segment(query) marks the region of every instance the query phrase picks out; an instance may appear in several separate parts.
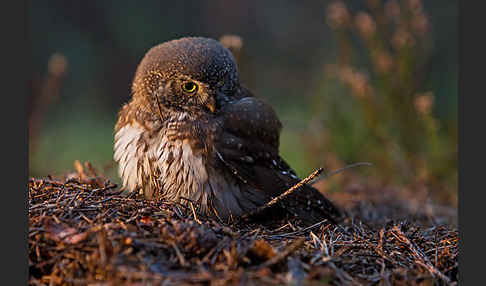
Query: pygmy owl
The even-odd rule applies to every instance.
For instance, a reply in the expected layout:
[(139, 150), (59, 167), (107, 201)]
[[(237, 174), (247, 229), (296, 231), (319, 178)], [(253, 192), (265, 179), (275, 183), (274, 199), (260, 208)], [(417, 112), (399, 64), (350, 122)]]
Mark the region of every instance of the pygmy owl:
[[(274, 110), (264, 101), (253, 96), (251, 92), (240, 84), (237, 67), (232, 54), (216, 40), (199, 37), (188, 37), (163, 43), (152, 48), (148, 51), (137, 68), (132, 85), (132, 99), (121, 108), (115, 128), (114, 160), (119, 163), (119, 174), (126, 189), (133, 191), (141, 190), (147, 199), (162, 199), (188, 205), (191, 201), (200, 213), (226, 221), (251, 211), (277, 196), (300, 181), (296, 174), (279, 155), (279, 137), (282, 126)], [(279, 204), (280, 211), (289, 213), (308, 223), (316, 222), (325, 218), (333, 219), (340, 216), (339, 210), (318, 191), (306, 184), (302, 189), (295, 192)]]

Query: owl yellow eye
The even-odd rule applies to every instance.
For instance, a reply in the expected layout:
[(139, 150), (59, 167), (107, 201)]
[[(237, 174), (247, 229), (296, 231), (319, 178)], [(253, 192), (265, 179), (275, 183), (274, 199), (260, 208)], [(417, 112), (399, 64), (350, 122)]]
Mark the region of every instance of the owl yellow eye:
[(187, 82), (183, 84), (182, 87), (183, 90), (188, 93), (193, 93), (197, 91), (198, 87), (198, 85), (193, 82)]

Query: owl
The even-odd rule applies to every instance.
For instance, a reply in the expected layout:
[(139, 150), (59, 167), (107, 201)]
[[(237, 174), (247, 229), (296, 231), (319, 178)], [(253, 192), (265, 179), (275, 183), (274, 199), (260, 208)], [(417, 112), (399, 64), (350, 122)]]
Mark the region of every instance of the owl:
[[(147, 52), (137, 68), (132, 85), (132, 98), (121, 108), (115, 128), (114, 149), (114, 159), (119, 165), (119, 173), (125, 189), (143, 193), (145, 198), (170, 201), (187, 206), (193, 204), (201, 214), (227, 222), (249, 212), (263, 205), (300, 181), (296, 174), (279, 155), (279, 137), (282, 125), (272, 107), (240, 84), (237, 67), (232, 53), (216, 40), (202, 37), (187, 37), (158, 44)], [(308, 184), (301, 189), (293, 193), (277, 205), (278, 212), (292, 215), (304, 222), (313, 223), (327, 218), (332, 221), (341, 216), (341, 212), (317, 190)]]

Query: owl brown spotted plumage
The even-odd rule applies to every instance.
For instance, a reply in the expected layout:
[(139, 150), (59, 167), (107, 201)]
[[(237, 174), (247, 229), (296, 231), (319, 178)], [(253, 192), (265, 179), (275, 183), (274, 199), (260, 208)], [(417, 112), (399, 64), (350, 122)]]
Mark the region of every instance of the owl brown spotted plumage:
[[(279, 155), (279, 137), (282, 126), (273, 109), (262, 100), (255, 97), (239, 83), (237, 67), (232, 54), (215, 39), (199, 38), (184, 38), (163, 43), (149, 50), (138, 67), (132, 85), (133, 98), (121, 109), (115, 131), (114, 159), (119, 163), (119, 172), (125, 188), (132, 191), (142, 190), (146, 198), (168, 200), (187, 205), (192, 201), (200, 212), (208, 216), (219, 218), (225, 221), (242, 215), (266, 203), (300, 181), (294, 172)], [(282, 212), (287, 212), (308, 223), (316, 222), (325, 218), (332, 220), (340, 216), (339, 210), (313, 187), (307, 185), (281, 202), (277, 207)]]

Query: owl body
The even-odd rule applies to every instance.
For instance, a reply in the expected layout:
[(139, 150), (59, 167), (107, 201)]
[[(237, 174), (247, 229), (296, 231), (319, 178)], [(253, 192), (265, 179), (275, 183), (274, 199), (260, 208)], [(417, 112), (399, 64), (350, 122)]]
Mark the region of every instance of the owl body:
[[(168, 134), (169, 126), (159, 126), (153, 129), (148, 128), (135, 122), (123, 126), (115, 133), (115, 151), (114, 158), (120, 164), (119, 173), (123, 180), (123, 185), (130, 190), (142, 189), (145, 196), (150, 199), (159, 198), (187, 205), (192, 201), (199, 211), (209, 216), (214, 216), (225, 220), (233, 216), (238, 216), (258, 206), (265, 198), (262, 193), (249, 189), (242, 191), (242, 182), (221, 163), (215, 148), (205, 146), (206, 142), (200, 137), (189, 135), (185, 138), (173, 138)], [(183, 122), (190, 119), (188, 115), (183, 113), (177, 116), (172, 122)]]
[[(279, 155), (279, 137), (282, 126), (274, 110), (262, 100), (257, 98), (239, 83), (236, 65), (230, 52), (215, 40), (204, 38), (184, 38), (161, 44), (149, 50), (137, 69), (132, 87), (133, 97), (121, 110), (115, 129), (114, 159), (119, 163), (119, 173), (125, 188), (132, 191), (141, 190), (148, 199), (162, 199), (188, 205), (192, 202), (198, 211), (208, 216), (227, 221), (250, 211), (274, 198), (299, 181), (295, 173)], [(307, 185), (280, 205), (283, 212), (288, 212), (308, 222), (340, 216), (338, 209), (315, 189)]]

